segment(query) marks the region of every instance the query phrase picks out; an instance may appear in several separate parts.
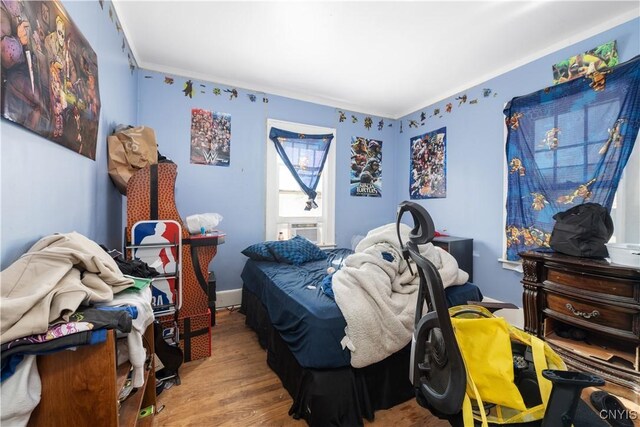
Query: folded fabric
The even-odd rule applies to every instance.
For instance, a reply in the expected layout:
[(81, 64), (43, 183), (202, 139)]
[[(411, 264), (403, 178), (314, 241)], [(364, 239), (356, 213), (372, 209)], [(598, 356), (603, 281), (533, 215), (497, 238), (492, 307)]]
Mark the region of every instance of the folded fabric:
[(56, 340), (65, 336), (87, 331), (102, 329), (116, 329), (122, 332), (129, 333), (132, 327), (132, 321), (131, 310), (127, 307), (115, 307), (110, 310), (106, 310), (93, 308), (81, 308), (70, 316), (70, 322), (52, 324), (44, 334), (36, 334), (14, 340), (4, 343), (0, 346), (0, 356), (2, 360), (11, 355), (21, 353), (25, 349), (33, 349), (32, 345), (36, 345), (48, 342), (53, 343), (46, 348), (48, 352), (57, 349), (56, 345), (65, 345)]
[(26, 344), (2, 352), (2, 359), (1, 364), (3, 381), (12, 374), (7, 370), (16, 364), (11, 358), (18, 357), (25, 355), (36, 355), (47, 354), (82, 345), (91, 345), (100, 343), (106, 341), (107, 332), (106, 328), (94, 331), (84, 331), (61, 337), (55, 340), (46, 341), (41, 343)]

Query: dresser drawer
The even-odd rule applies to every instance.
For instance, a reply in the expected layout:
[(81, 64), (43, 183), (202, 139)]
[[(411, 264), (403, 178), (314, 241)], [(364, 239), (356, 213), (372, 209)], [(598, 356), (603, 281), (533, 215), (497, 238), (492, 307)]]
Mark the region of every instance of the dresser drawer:
[(569, 297), (551, 292), (545, 292), (545, 313), (550, 316), (561, 319), (566, 322), (590, 329), (597, 332), (601, 332), (606, 329), (610, 333), (634, 341), (640, 341), (639, 333), (640, 317), (638, 311), (630, 308), (619, 307), (608, 304), (602, 304), (573, 297)]
[(638, 285), (638, 281), (628, 280), (622, 280), (618, 278), (601, 276), (567, 270), (557, 269), (549, 267), (547, 274), (547, 281), (569, 287), (574, 288), (579, 292), (587, 292), (601, 294), (604, 298), (621, 299), (628, 299), (629, 302), (634, 301), (634, 290)]

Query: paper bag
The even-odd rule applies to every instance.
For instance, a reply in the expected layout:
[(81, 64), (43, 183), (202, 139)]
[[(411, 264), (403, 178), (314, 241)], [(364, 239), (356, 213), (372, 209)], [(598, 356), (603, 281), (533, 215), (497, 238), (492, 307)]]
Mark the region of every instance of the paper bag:
[(119, 131), (108, 137), (108, 173), (121, 194), (126, 195), (127, 183), (131, 176), (138, 170), (152, 164), (156, 164), (158, 159), (156, 138), (152, 128), (143, 126), (129, 128)]

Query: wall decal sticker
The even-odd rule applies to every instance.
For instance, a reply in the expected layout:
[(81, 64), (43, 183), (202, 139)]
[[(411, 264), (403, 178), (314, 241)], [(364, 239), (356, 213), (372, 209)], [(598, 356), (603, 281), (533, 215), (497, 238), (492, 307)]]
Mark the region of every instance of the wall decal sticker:
[(346, 120), (346, 116), (344, 112), (339, 110), (338, 112), (339, 114), (339, 122), (341, 123), (345, 121)]
[(489, 88), (484, 88), (482, 89), (483, 95), (483, 97), (489, 97), (490, 93), (491, 95), (492, 90)]
[(465, 94), (461, 96), (455, 98), (455, 100), (459, 100), (459, 106), (461, 106), (461, 104), (466, 103), (467, 99), (467, 95)]
[(226, 89), (223, 91), (230, 94), (229, 100), (233, 100), (233, 98), (237, 98), (238, 97), (238, 93), (237, 89), (233, 88), (235, 89)]
[(382, 171), (382, 141), (352, 136), (351, 143), (350, 195), (358, 197), (382, 197), (382, 181), (381, 177)]
[(257, 95), (251, 94), (247, 94), (247, 96), (252, 103), (256, 102), (257, 97), (255, 96)]
[(380, 132), (383, 129), (384, 125), (384, 120), (382, 119), (378, 122), (378, 126), (377, 127)]
[(421, 112), (420, 117), (420, 121), (424, 122), (426, 119), (426, 114), (425, 112)]
[(187, 80), (184, 84), (183, 90), (181, 91), (185, 94), (184, 95), (190, 97), (188, 98), (192, 98), (193, 94), (193, 84), (192, 80)]
[(409, 190), (411, 199), (446, 198), (446, 128), (444, 127), (439, 129), (410, 139), (410, 177)]
[(269, 103), (269, 99), (267, 97), (263, 97), (263, 99), (262, 97), (263, 103)]
[(191, 151), (190, 160), (192, 164), (198, 164), (218, 166), (229, 166), (230, 162), (231, 117), (231, 115), (226, 113), (213, 112), (202, 109), (193, 108), (191, 116), (191, 138), (190, 143)]
[(171, 77), (165, 76), (164, 79), (164, 83), (166, 84), (173, 85), (174, 83), (174, 79)]
[(445, 107), (445, 111), (448, 113), (451, 113), (452, 109), (452, 103), (447, 103)]
[(616, 42), (615, 40), (599, 46), (588, 51), (571, 57), (552, 66), (554, 84), (565, 82), (599, 71), (603, 71), (615, 66), (619, 63)]
[(476, 104), (478, 103), (478, 99), (474, 99), (470, 101), (469, 104)]
[(1, 77), (2, 81), (2, 95), (0, 106), (2, 117), (95, 161), (98, 126), (101, 104), (100, 100), (97, 55), (59, 1), (3, 1), (2, 51)]
[(364, 120), (364, 127), (368, 130), (370, 130), (371, 126), (372, 126), (373, 122), (371, 117), (367, 116)]
[(409, 126), (410, 128), (414, 127), (417, 128), (418, 126), (418, 124), (416, 120), (409, 120)]
[(356, 123), (358, 122), (358, 118), (354, 115), (351, 115), (352, 121), (352, 123)]

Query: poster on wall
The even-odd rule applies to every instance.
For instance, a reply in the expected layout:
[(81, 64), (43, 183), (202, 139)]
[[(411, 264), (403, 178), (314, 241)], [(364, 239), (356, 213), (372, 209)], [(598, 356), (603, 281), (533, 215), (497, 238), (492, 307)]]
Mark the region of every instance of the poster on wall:
[(410, 167), (410, 199), (446, 198), (446, 126), (439, 129), (410, 139), (410, 154), (411, 158)]
[(1, 43), (2, 63), (2, 96), (0, 108), (3, 117), (82, 155), (95, 160), (100, 106), (97, 55), (58, 1), (3, 1), (0, 11), (2, 15), (2, 39)]
[(616, 41), (612, 41), (585, 52), (585, 53), (573, 56), (552, 66), (554, 83), (557, 84), (590, 74), (595, 71), (602, 71), (611, 68), (618, 64), (618, 57)]
[(202, 109), (192, 109), (191, 122), (191, 154), (190, 158), (192, 164), (198, 164), (220, 166), (229, 166), (230, 160), (231, 120), (231, 115), (225, 113), (213, 112)]
[(382, 197), (382, 181), (381, 177), (382, 169), (382, 141), (353, 136), (351, 142), (351, 147), (350, 192), (351, 196), (368, 197)]

